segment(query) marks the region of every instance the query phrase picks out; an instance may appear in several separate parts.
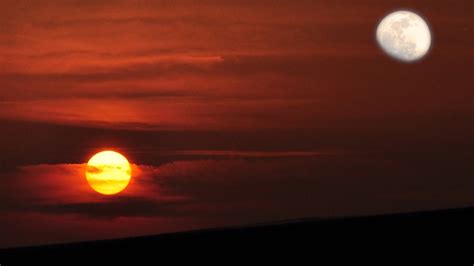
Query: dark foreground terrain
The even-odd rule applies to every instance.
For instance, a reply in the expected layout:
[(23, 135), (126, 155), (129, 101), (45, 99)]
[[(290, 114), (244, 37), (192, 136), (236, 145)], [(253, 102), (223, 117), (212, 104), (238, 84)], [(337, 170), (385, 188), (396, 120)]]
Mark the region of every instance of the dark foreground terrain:
[(303, 256), (324, 255), (326, 251), (337, 252), (343, 257), (346, 251), (362, 253), (366, 255), (374, 255), (379, 252), (396, 254), (408, 251), (415, 254), (424, 254), (431, 257), (444, 256), (446, 252), (454, 250), (460, 254), (473, 250), (474, 243), (472, 226), (474, 226), (474, 208), (464, 208), (436, 211), (430, 211), (376, 216), (320, 220), (316, 219), (307, 219), (242, 227), (202, 230), (123, 239), (7, 249), (0, 250), (0, 265), (10, 265), (25, 259), (47, 259), (50, 263), (59, 258), (70, 260), (71, 258), (84, 259), (95, 258), (117, 260), (128, 258), (139, 258), (150, 257), (162, 259), (171, 257), (175, 260), (185, 260), (219, 256), (224, 254), (228, 258), (240, 258), (250, 254), (264, 256), (274, 259), (283, 254), (297, 253), (299, 257)]

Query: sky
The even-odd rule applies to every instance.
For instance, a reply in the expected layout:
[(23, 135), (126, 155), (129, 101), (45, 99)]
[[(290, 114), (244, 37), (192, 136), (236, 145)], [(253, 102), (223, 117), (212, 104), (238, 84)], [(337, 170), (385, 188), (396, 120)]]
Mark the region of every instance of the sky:
[[(22, 246), (131, 236), (312, 217), (341, 217), (469, 206), (474, 205), (473, 130), (473, 1), (404, 0), (258, 1), (202, 1), (48, 0), (43, 1), (3, 0), (0, 4), (0, 171), (0, 247)], [(375, 34), (377, 23), (387, 14), (400, 8), (415, 11), (428, 21), (433, 37), (432, 48), (423, 60), (408, 64), (391, 59), (376, 45)], [(107, 149), (119, 150), (132, 164), (132, 182), (122, 193), (114, 196), (101, 196), (89, 187), (84, 176), (85, 164), (94, 153)]]

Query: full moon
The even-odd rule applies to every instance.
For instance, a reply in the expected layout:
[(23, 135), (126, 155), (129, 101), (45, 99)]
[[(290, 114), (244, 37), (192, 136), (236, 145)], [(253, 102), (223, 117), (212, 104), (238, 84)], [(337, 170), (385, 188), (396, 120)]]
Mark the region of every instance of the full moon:
[(408, 11), (396, 11), (383, 18), (379, 24), (376, 31), (376, 39), (383, 51), (394, 58), (406, 62), (411, 62), (420, 59), (427, 54), (431, 45), (431, 35), (430, 30), (425, 20), (415, 13)]
[(106, 195), (111, 195), (119, 193), (126, 188), (130, 181), (131, 177), (131, 168), (127, 159), (119, 153), (112, 151), (102, 151), (91, 157), (87, 164), (86, 177), (88, 184), (97, 192)]

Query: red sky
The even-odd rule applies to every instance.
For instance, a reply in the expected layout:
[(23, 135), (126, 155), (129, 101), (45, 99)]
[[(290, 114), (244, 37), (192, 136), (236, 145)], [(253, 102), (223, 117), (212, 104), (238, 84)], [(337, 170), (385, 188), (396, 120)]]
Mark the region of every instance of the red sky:
[[(374, 41), (374, 29), (381, 16), (396, 8), (407, 6), (407, 1), (364, 1), (360, 4), (341, 1), (236, 1), (231, 4), (218, 1), (59, 1), (34, 2), (28, 1), (2, 1), (1, 67), (2, 93), (0, 117), (50, 122), (99, 125), (104, 124), (133, 124), (137, 128), (234, 129), (319, 127), (325, 124), (351, 121), (355, 124), (390, 118), (415, 118), (449, 112), (466, 112), (471, 106), (471, 101), (464, 96), (470, 91), (468, 79), (472, 40), (467, 40), (471, 28), (468, 1), (445, 4), (441, 1), (411, 1), (410, 7), (419, 11), (433, 27), (434, 45), (431, 55), (421, 64), (405, 65), (392, 63), (379, 49)], [(456, 89), (447, 94), (447, 87)]]
[[(0, 3), (0, 116), (3, 126), (0, 135), (0, 201), (0, 222), (1, 246), (34, 244), (114, 237), (311, 216), (326, 217), (472, 205), (473, 79), (472, 2), (467, 0), (452, 2), (432, 0), (292, 1), (183, 1), (83, 1), (56, 0), (40, 1), (5, 0)], [(378, 21), (388, 12), (403, 8), (414, 10), (427, 19), (433, 33), (433, 46), (427, 57), (413, 64), (405, 64), (388, 58), (375, 43), (374, 31)], [(87, 187), (81, 167), (93, 153), (106, 148), (121, 150), (136, 166), (135, 182), (119, 198), (101, 198)]]

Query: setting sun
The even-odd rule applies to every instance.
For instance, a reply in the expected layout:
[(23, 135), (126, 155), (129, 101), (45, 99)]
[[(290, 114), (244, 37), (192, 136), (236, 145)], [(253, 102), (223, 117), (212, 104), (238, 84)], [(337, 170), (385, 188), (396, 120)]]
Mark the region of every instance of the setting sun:
[(113, 151), (103, 151), (94, 155), (87, 163), (86, 176), (87, 181), (92, 188), (99, 193), (107, 195), (117, 194), (126, 188), (129, 183), (131, 176), (131, 168), (127, 159), (122, 155)]

